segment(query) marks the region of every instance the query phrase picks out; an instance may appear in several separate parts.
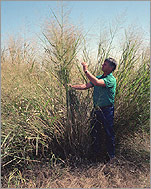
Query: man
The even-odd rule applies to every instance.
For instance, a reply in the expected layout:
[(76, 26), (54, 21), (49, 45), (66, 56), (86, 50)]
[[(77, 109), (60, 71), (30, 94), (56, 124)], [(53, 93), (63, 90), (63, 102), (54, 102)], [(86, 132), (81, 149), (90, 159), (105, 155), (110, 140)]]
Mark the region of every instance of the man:
[(110, 159), (114, 158), (115, 154), (115, 136), (113, 127), (114, 113), (114, 102), (116, 87), (116, 80), (112, 73), (116, 68), (117, 64), (115, 60), (113, 58), (109, 58), (104, 61), (104, 62), (102, 66), (103, 75), (100, 75), (96, 77), (89, 72), (87, 63), (84, 62), (82, 63), (83, 69), (87, 77), (90, 81), (89, 83), (77, 85), (72, 85), (70, 84), (71, 87), (78, 90), (83, 90), (88, 89), (94, 87), (93, 96), (93, 100), (94, 108), (92, 112), (91, 129), (91, 135), (93, 139), (93, 155), (94, 153), (96, 157), (99, 157), (101, 153), (101, 140), (102, 136), (101, 129), (101, 123), (103, 124), (106, 135), (106, 146), (108, 154)]

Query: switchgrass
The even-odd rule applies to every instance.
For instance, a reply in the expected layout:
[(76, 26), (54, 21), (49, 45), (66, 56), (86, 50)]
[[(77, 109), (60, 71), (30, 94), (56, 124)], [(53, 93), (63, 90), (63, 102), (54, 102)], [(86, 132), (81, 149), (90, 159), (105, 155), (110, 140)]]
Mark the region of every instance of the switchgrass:
[[(39, 147), (44, 155), (45, 151), (45, 148), (48, 148), (48, 144), (54, 132), (54, 124), (59, 125), (58, 115), (55, 114), (55, 110), (59, 107), (57, 107), (58, 101), (52, 102), (53, 100), (53, 88), (48, 88), (49, 84), (49, 77), (42, 73), (36, 64), (31, 71), (31, 65), (25, 64), (16, 60), (17, 63), (12, 62), (7, 61), (2, 63), (2, 136), (2, 167), (6, 168), (8, 166), (13, 167), (13, 165), (22, 165), (21, 163), (25, 164), (31, 161), (36, 161), (35, 158), (39, 153)], [(51, 99), (48, 97), (52, 97)]]
[[(65, 133), (66, 135), (64, 139), (66, 140), (65, 144), (62, 144), (67, 150), (66, 154), (73, 154), (78, 156), (80, 146), (84, 146), (82, 140), (85, 140), (85, 133), (84, 129), (89, 130), (85, 126), (85, 120), (81, 126), (80, 122), (84, 119), (81, 116), (81, 111), (83, 107), (82, 103), (82, 99), (80, 107), (80, 96), (74, 91), (68, 87), (68, 84), (71, 83), (72, 77), (76, 77), (72, 73), (73, 67), (77, 66), (78, 68), (77, 61), (77, 56), (81, 47), (83, 37), (80, 31), (77, 30), (76, 27), (68, 23), (68, 18), (64, 11), (62, 6), (61, 13), (61, 19), (58, 18), (55, 13), (51, 10), (54, 17), (53, 21), (46, 23), (43, 34), (45, 39), (45, 50), (48, 56), (45, 60), (46, 63), (45, 70), (49, 75), (53, 75), (57, 80), (59, 84), (58, 88), (60, 95), (65, 97), (61, 99), (61, 104), (63, 104), (65, 109), (64, 114), (66, 111), (66, 119), (64, 123), (65, 129)], [(64, 145), (68, 145), (67, 149)], [(83, 127), (83, 130), (80, 128)], [(81, 151), (84, 148), (82, 147)]]
[[(140, 50), (139, 44), (138, 46), (139, 41), (135, 40), (132, 41), (128, 39), (125, 43), (124, 46), (120, 60), (120, 65), (119, 63), (118, 69), (115, 74), (115, 76), (117, 79), (117, 87), (115, 104), (116, 112), (115, 116), (117, 131), (120, 132), (131, 132), (139, 130), (139, 129), (143, 130), (145, 129), (149, 134), (149, 119), (150, 111), (149, 113), (150, 97), (150, 65), (149, 67), (150, 58), (145, 51), (149, 50), (149, 48), (145, 50), (141, 53), (138, 53)], [(125, 125), (127, 125), (126, 129)]]
[[(115, 165), (114, 169), (110, 167), (106, 176), (104, 170), (105, 166), (99, 163), (96, 168), (84, 167), (76, 169), (75, 172), (66, 171), (67, 166), (75, 167), (92, 163), (90, 159), (91, 146), (90, 129), (90, 113), (93, 106), (92, 101), (92, 90), (82, 91), (76, 91), (67, 87), (70, 82), (79, 83), (88, 82), (79, 65), (78, 58), (78, 54), (83, 36), (72, 26), (68, 26), (64, 19), (60, 21), (57, 17), (52, 11), (54, 18), (53, 22), (45, 26), (44, 34), (45, 42), (44, 41), (46, 55), (42, 59), (43, 65), (40, 60), (35, 58), (36, 50), (32, 47), (30, 43), (23, 43), (19, 45), (12, 38), (6, 49), (2, 50), (1, 58), (2, 62), (1, 66), (2, 90), (1, 101), (2, 113), (1, 142), (2, 178), (3, 182), (3, 186), (14, 187), (101, 187), (124, 187), (149, 186), (140, 182), (144, 179), (147, 180), (149, 157), (148, 143), (139, 150), (137, 145), (133, 145), (135, 137), (138, 144), (141, 137), (136, 134), (140, 133), (143, 134), (143, 141), (148, 140), (149, 132), (149, 88), (150, 84), (149, 79), (149, 49), (142, 49), (138, 40), (130, 38), (126, 38), (123, 44), (117, 69), (114, 74), (117, 80), (117, 89), (115, 103), (115, 126), (117, 142), (117, 155), (119, 159)], [(112, 35), (108, 47), (104, 46), (101, 40), (99, 44), (96, 64), (92, 65), (92, 60), (89, 67), (90, 71), (95, 75), (101, 74), (101, 65), (106, 57), (111, 56), (112, 42), (115, 35)], [(146, 158), (146, 163), (142, 160), (142, 166), (146, 172), (141, 169), (139, 162), (134, 162), (138, 153), (140, 162), (142, 158)], [(36, 171), (36, 167), (40, 170), (41, 165), (45, 165), (42, 171), (42, 178), (37, 179), (38, 172)], [(83, 58), (89, 60), (85, 47)], [(64, 169), (58, 168), (58, 163), (65, 167)], [(133, 171), (135, 172), (133, 180), (127, 180), (133, 175)], [(132, 164), (135, 164), (132, 171), (129, 170)], [(86, 169), (92, 173), (85, 172)], [(67, 176), (69, 180), (65, 179)], [(136, 177), (140, 174), (139, 178)], [(56, 168), (53, 174), (54, 168)], [(101, 182), (102, 178), (104, 182)]]

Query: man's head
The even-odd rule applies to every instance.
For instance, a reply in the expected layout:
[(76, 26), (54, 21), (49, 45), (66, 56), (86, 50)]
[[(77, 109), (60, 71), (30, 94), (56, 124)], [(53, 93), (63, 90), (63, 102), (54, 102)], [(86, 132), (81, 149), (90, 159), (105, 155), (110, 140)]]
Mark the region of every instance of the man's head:
[(112, 58), (107, 58), (106, 60), (105, 58), (104, 64), (102, 66), (102, 71), (105, 72), (109, 73), (113, 72), (116, 68), (117, 64), (116, 60)]

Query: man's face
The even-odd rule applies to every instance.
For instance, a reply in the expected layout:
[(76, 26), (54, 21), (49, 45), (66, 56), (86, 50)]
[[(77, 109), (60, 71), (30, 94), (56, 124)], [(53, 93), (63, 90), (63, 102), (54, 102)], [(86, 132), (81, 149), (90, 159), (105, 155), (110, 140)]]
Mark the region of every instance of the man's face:
[(106, 60), (102, 66), (102, 71), (105, 72), (112, 72), (112, 68), (108, 62)]

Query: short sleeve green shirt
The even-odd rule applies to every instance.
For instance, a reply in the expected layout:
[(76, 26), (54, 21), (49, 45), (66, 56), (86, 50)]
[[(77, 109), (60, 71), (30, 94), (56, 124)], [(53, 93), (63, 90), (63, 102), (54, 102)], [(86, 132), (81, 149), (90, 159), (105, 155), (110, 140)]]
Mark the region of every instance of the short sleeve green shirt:
[(104, 106), (113, 105), (114, 103), (115, 94), (116, 90), (116, 80), (112, 73), (111, 73), (106, 76), (101, 75), (97, 76), (96, 77), (96, 78), (101, 79), (103, 79), (105, 83), (106, 86), (104, 87), (100, 86), (96, 86), (91, 82), (90, 82), (94, 87), (93, 96), (93, 100), (94, 106), (99, 106), (103, 107)]

